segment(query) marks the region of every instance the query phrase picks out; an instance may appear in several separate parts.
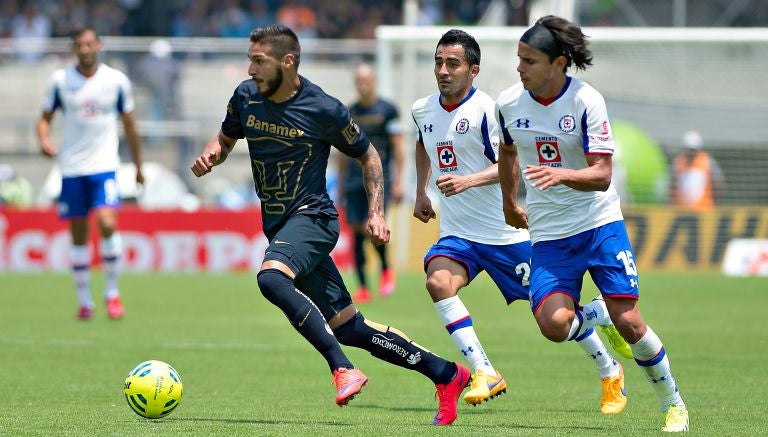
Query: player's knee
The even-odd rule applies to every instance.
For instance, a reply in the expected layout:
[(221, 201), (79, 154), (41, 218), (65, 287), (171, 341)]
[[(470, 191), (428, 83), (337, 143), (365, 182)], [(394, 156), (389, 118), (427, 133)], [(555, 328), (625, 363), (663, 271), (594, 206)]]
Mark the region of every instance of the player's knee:
[(566, 340), (568, 335), (568, 325), (551, 318), (536, 317), (536, 318), (540, 331), (544, 337), (553, 342), (562, 342)]
[(438, 275), (433, 275), (428, 276), (426, 283), (426, 288), (432, 298), (434, 302), (451, 297), (456, 294), (451, 290), (450, 282), (442, 278)]
[(281, 293), (292, 290), (295, 286), (291, 278), (290, 278), (282, 272), (276, 269), (265, 269), (258, 273), (257, 278), (257, 282), (260, 290), (263, 296), (272, 303), (276, 304), (279, 299)]
[(368, 337), (367, 333), (371, 328), (365, 324), (365, 319), (359, 311), (349, 320), (333, 330), (334, 334), (339, 342), (340, 343), (346, 346), (361, 347)]

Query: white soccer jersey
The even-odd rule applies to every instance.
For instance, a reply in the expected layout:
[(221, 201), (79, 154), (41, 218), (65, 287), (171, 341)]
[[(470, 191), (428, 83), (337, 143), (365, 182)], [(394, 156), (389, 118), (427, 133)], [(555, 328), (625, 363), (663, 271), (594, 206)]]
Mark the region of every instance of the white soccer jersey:
[[(494, 102), (487, 94), (473, 88), (468, 97), (463, 100), (458, 107), (449, 112), (440, 105), (439, 92), (418, 100), (412, 105), (412, 114), (419, 131), (419, 142), (423, 144), (431, 163), (430, 183), (433, 187), (438, 176), (445, 174), (467, 175), (480, 172), (498, 161), (498, 126), (493, 116)], [(500, 185), (494, 184), (472, 188), (452, 197), (440, 197), (440, 237), (454, 236), (478, 243), (498, 245), (518, 243), (529, 239), (528, 232), (506, 225), (503, 214)]]
[(62, 175), (66, 177), (93, 174), (116, 170), (119, 166), (118, 145), (118, 119), (121, 114), (132, 112), (135, 106), (130, 81), (123, 73), (104, 64), (100, 64), (95, 74), (90, 77), (83, 76), (74, 65), (54, 72), (50, 77), (47, 92), (43, 104), (43, 111), (54, 111), (61, 108), (63, 116), (63, 134), (59, 147), (58, 162)]
[[(545, 165), (573, 169), (582, 169), (588, 167), (585, 154), (613, 154), (615, 146), (603, 97), (591, 86), (579, 79), (568, 77), (564, 91), (552, 102), (546, 106), (540, 103), (519, 83), (500, 93), (496, 103), (496, 115), (501, 127), (502, 143), (516, 145), (522, 170), (528, 165), (539, 166)], [(528, 217), (532, 242), (565, 238), (623, 218), (620, 207), (620, 199), (612, 183), (607, 191), (578, 191), (564, 185), (551, 187), (544, 191), (531, 186), (531, 181), (525, 180), (527, 192), (525, 207)]]

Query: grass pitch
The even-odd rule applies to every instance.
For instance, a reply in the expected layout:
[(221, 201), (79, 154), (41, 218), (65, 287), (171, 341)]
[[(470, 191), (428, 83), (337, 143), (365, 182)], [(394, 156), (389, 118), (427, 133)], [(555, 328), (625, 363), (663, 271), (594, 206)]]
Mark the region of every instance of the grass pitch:
[[(92, 321), (75, 321), (76, 305), (71, 277), (67, 274), (0, 275), (0, 435), (65, 435), (82, 436), (127, 435), (327, 435), (331, 436), (412, 435), (656, 435), (663, 424), (657, 398), (641, 369), (624, 359), (629, 405), (623, 414), (609, 417), (599, 414), (600, 382), (596, 370), (577, 345), (548, 343), (539, 333), (526, 302), (507, 305), (484, 274), (461, 293), (489, 356), (508, 381), (508, 394), (476, 408), (461, 403), (455, 425), (438, 429), (430, 425), (438, 404), (433, 400), (434, 386), (422, 376), (379, 361), (363, 351), (347, 348), (348, 355), (370, 378), (369, 386), (343, 410), (334, 404), (335, 391), (325, 362), (287, 323), (283, 315), (259, 294), (253, 274), (125, 274), (121, 282), (127, 317), (120, 321), (108, 320), (100, 298)], [(726, 278), (717, 273), (641, 273), (641, 309), (647, 321), (664, 341), (679, 385), (691, 415), (691, 432), (697, 435), (756, 435), (766, 433), (768, 336), (764, 325), (768, 303), (768, 280), (756, 278)], [(461, 360), (423, 288), (423, 275), (401, 273), (395, 294), (360, 308), (367, 318), (399, 328), (421, 345), (448, 359)], [(148, 420), (135, 415), (126, 404), (121, 386), (130, 368), (149, 358), (167, 361), (181, 373), (185, 392), (179, 409), (164, 419)], [(596, 293), (587, 280), (583, 299), (590, 299)], [(100, 290), (100, 274), (94, 273), (94, 290)]]

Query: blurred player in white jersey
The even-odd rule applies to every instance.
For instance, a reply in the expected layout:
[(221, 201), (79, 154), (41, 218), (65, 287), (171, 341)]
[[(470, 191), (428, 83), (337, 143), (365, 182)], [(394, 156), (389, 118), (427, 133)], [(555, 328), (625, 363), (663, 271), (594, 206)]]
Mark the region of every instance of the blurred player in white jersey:
[[(530, 284), (531, 306), (542, 333), (548, 339), (558, 342), (577, 338), (594, 326), (610, 318), (630, 346), (636, 362), (643, 368), (659, 397), (665, 417), (664, 431), (688, 431), (688, 413), (680, 395), (661, 340), (644, 321), (638, 308), (638, 275), (620, 207), (619, 196), (610, 181), (614, 143), (604, 100), (601, 94), (585, 82), (566, 74), (568, 66), (584, 70), (592, 64), (586, 37), (578, 26), (562, 18), (546, 15), (522, 35), (518, 47), (518, 71), (521, 82), (502, 92), (497, 100), (497, 115), (501, 130), (501, 149), (499, 167), (506, 223), (516, 227), (529, 228), (533, 245)], [(587, 271), (603, 296), (583, 307), (579, 305), (583, 276)], [(521, 170), (527, 189), (525, 209), (516, 202)]]
[[(491, 364), (474, 330), (471, 316), (457, 293), (485, 269), (498, 286), (507, 304), (519, 299), (528, 299), (528, 283), (531, 246), (528, 232), (505, 224), (502, 212), (497, 160), (499, 139), (498, 128), (494, 115), (494, 100), (485, 93), (473, 87), (473, 80), (479, 74), (480, 47), (472, 36), (463, 31), (453, 29), (444, 34), (436, 46), (434, 71), (439, 91), (415, 102), (411, 112), (419, 130), (416, 151), (417, 185), (414, 216), (425, 223), (437, 217), (427, 193), (428, 182), (435, 184), (444, 196), (440, 202), (440, 240), (425, 254), (424, 263), (427, 279), (426, 285), (438, 314), (458, 349), (472, 365), (474, 372), (470, 389), (463, 397), (468, 404), (477, 405), (506, 391), (506, 381)], [(592, 328), (580, 334), (576, 341), (594, 361), (602, 379), (603, 391), (600, 410), (608, 415), (620, 413), (626, 404), (621, 367), (611, 356)]]
[[(62, 188), (57, 207), (60, 217), (68, 220), (72, 239), (70, 255), (79, 301), (78, 319), (84, 320), (91, 319), (94, 305), (90, 290), (90, 271), (91, 253), (89, 243), (88, 215), (91, 210), (95, 211), (101, 236), (100, 251), (105, 279), (104, 294), (108, 316), (113, 319), (120, 319), (124, 313), (118, 286), (118, 268), (123, 246), (117, 231), (117, 209), (120, 203), (116, 175), (119, 164), (117, 118), (121, 119), (136, 168), (136, 182), (143, 185), (141, 146), (133, 115), (134, 103), (131, 83), (123, 73), (100, 62), (98, 57), (102, 46), (97, 34), (91, 27), (73, 31), (72, 38), (77, 64), (54, 72), (50, 77), (40, 119), (37, 124), (37, 133), (43, 155), (51, 157), (58, 156), (58, 163), (62, 176)], [(56, 109), (61, 109), (63, 116), (63, 132), (60, 147), (51, 141), (51, 122)]]

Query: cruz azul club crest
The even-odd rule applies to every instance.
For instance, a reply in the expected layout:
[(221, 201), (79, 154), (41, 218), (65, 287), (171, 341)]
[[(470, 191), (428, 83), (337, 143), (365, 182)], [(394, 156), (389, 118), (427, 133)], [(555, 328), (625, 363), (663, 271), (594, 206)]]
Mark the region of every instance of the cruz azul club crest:
[(442, 142), (437, 144), (437, 154), (439, 165), (439, 169), (443, 172), (450, 172), (458, 170), (457, 163), (457, 158), (454, 152), (454, 148), (452, 142)]
[(558, 146), (557, 137), (536, 137), (536, 147), (540, 165), (545, 165), (553, 167), (562, 167), (562, 158)]

